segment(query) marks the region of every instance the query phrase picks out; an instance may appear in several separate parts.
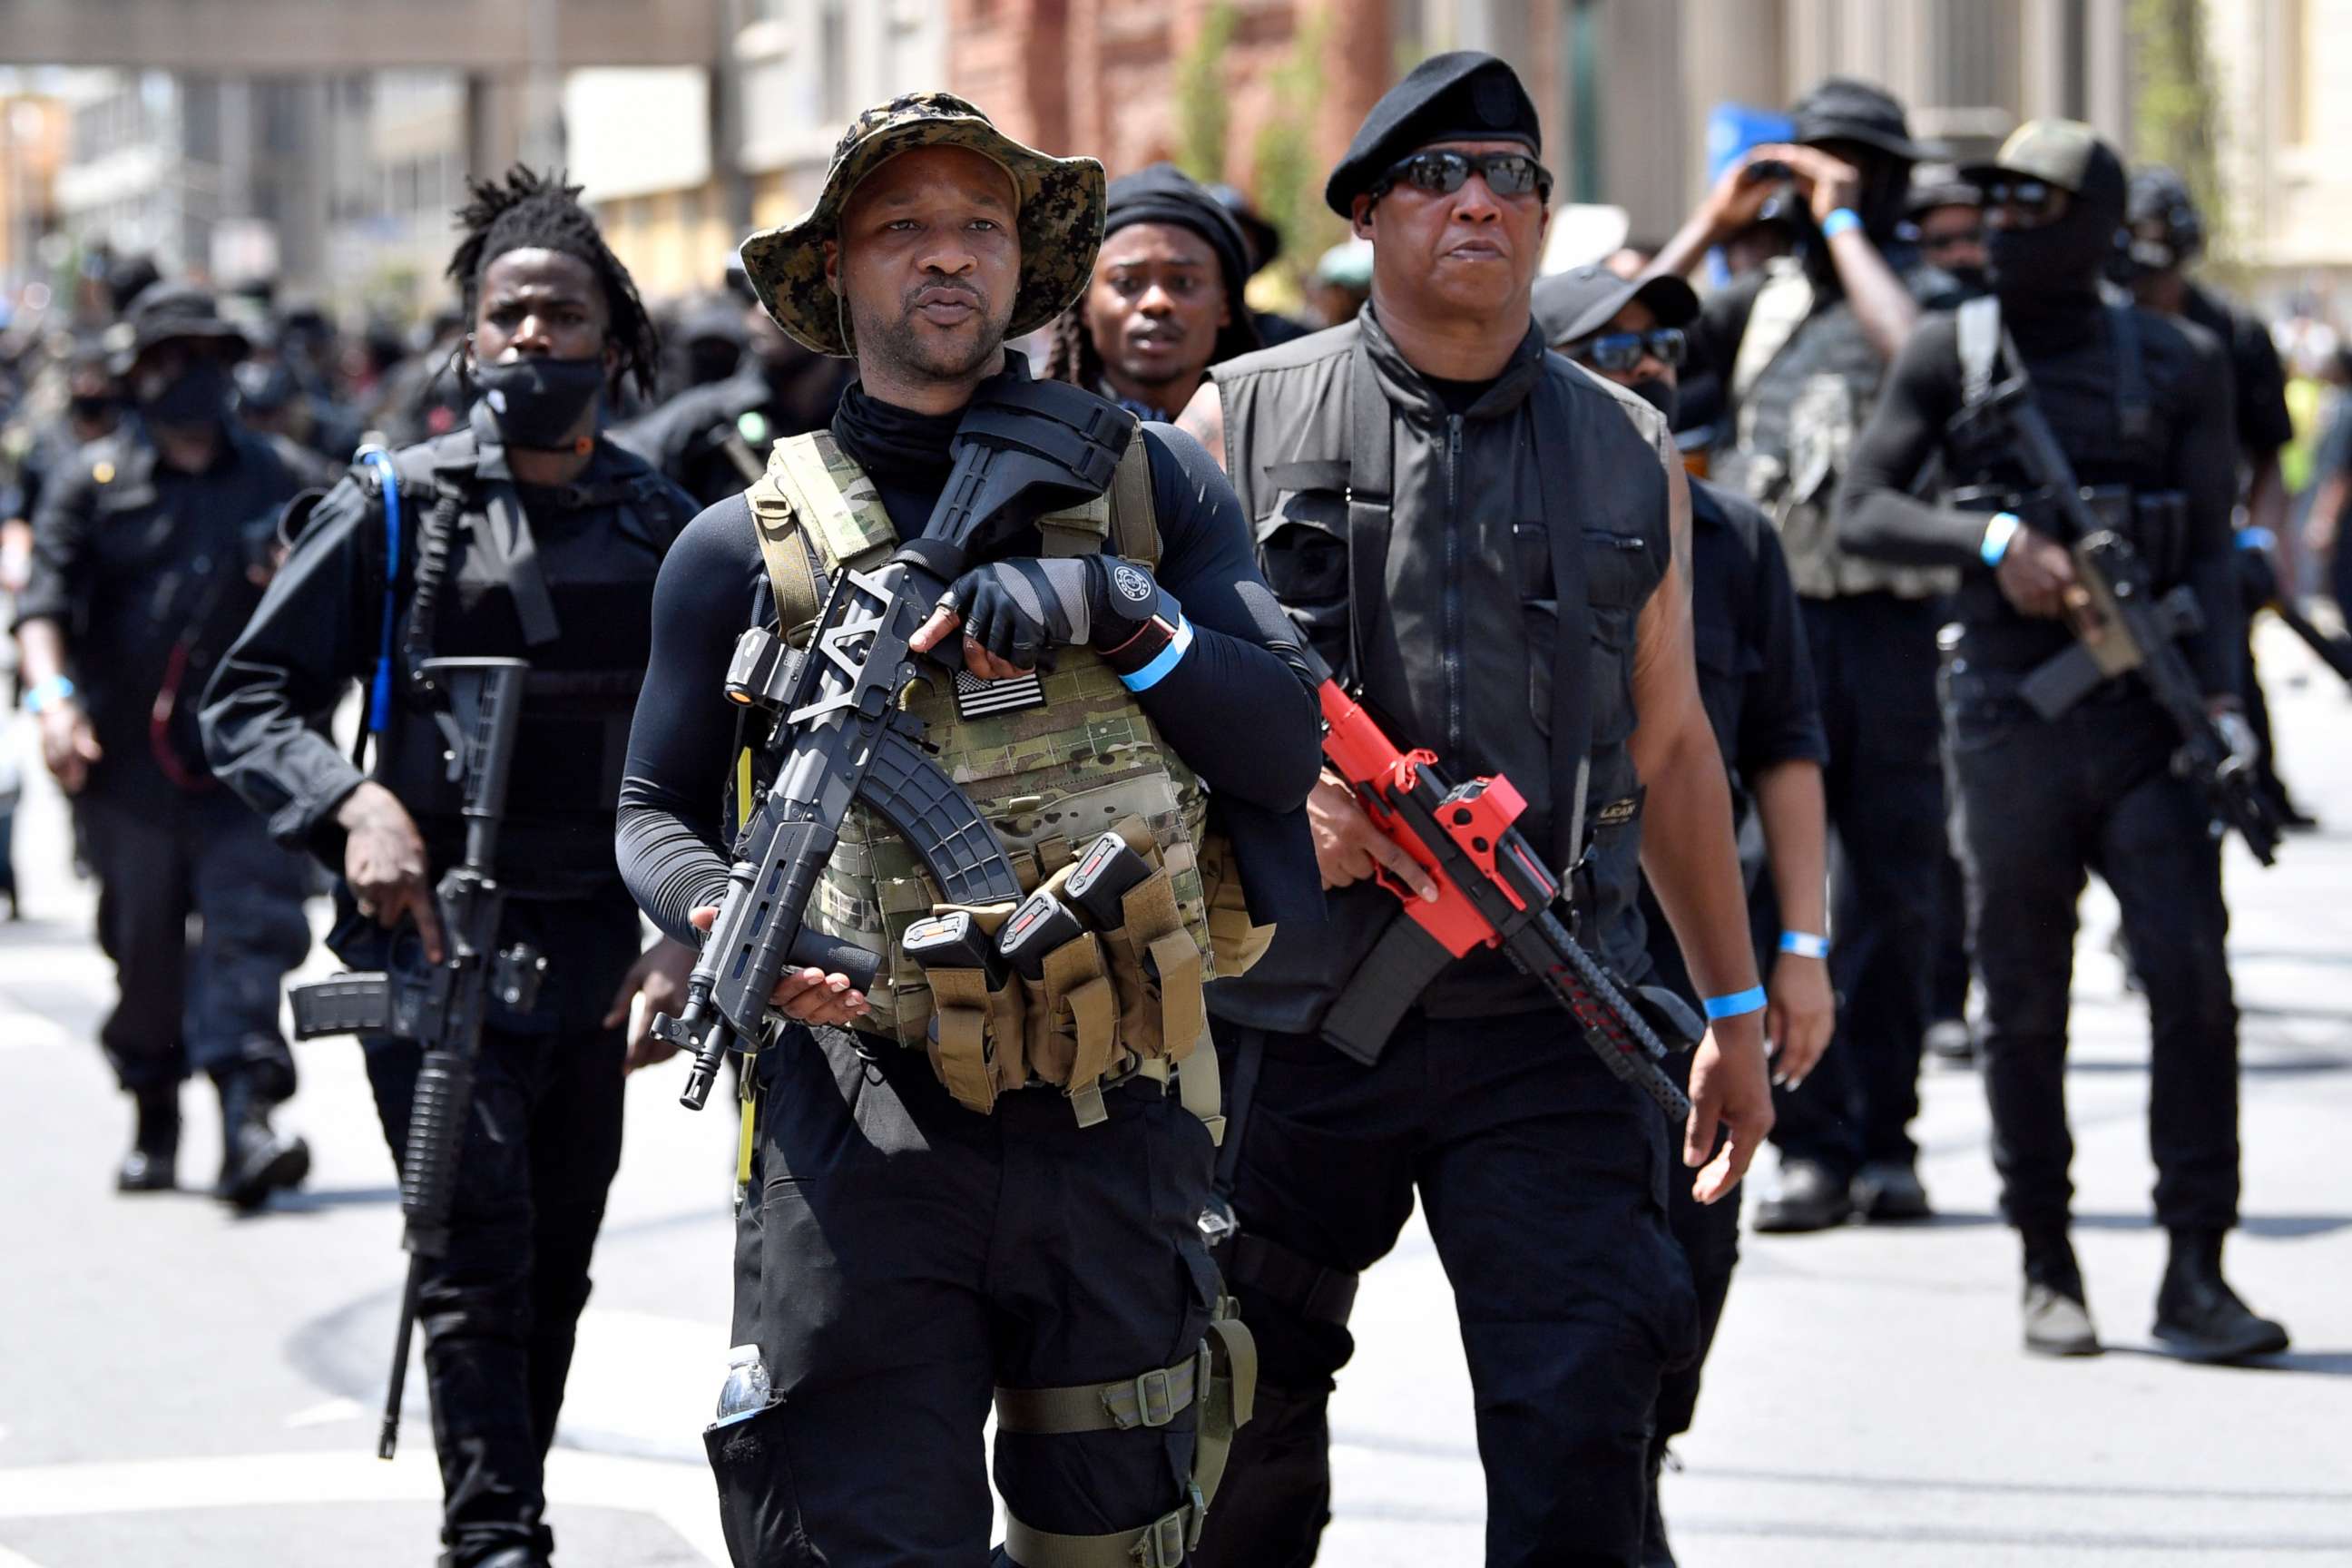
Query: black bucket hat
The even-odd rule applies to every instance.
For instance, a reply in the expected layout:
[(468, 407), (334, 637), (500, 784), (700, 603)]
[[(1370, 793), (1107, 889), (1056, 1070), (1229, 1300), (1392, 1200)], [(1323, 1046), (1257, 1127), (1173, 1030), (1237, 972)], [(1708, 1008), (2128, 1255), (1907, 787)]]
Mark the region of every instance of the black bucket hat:
[(215, 298), (207, 291), (184, 283), (160, 280), (146, 287), (129, 305), (122, 320), (108, 329), (104, 338), (111, 374), (125, 376), (148, 350), (170, 341), (197, 341), (227, 348), (233, 360), (243, 360), (251, 351), (251, 341), (244, 331), (221, 316)]
[(1903, 105), (1884, 89), (1858, 79), (1833, 75), (1820, 82), (1791, 106), (1792, 142), (1810, 146), (1837, 140), (1863, 143), (1904, 162), (1917, 163), (1939, 157), (1939, 150), (1912, 140)]

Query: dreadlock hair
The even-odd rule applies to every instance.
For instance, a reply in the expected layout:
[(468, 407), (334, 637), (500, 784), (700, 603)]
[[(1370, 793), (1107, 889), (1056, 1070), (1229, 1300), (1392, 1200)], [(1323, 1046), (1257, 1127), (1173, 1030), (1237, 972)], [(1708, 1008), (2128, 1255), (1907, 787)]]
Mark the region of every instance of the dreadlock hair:
[(1052, 327), (1045, 374), (1045, 379), (1067, 383), (1096, 392), (1102, 384), (1103, 363), (1095, 347), (1086, 313), (1086, 302), (1084, 296), (1056, 319)]
[[(454, 214), (465, 237), (453, 254), (445, 274), (460, 289), (467, 330), (477, 315), (482, 276), (492, 260), (515, 249), (542, 248), (571, 256), (586, 265), (601, 285), (608, 308), (608, 340), (619, 350), (620, 364), (614, 378), (630, 377), (647, 398), (654, 397), (662, 356), (657, 331), (627, 269), (607, 247), (594, 218), (578, 201), (583, 186), (565, 184), (564, 171), (535, 172), (518, 163), (500, 179), (467, 181), (471, 200)], [(462, 338), (451, 360), (463, 376), (465, 342)]]

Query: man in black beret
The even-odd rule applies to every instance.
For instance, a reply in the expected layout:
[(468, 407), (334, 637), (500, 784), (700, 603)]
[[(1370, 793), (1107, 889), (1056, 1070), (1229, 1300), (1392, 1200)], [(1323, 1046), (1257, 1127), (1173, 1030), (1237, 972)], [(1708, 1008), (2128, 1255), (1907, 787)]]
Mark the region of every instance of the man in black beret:
[(1086, 291), (1055, 323), (1046, 375), (1096, 391), (1146, 420), (1169, 421), (1189, 403), (1211, 364), (1258, 348), (1256, 327), (1242, 296), (1250, 268), (1248, 247), (1239, 226), (1209, 192), (1171, 164), (1160, 163), (1111, 183), (1108, 188), (1104, 238)]
[(1218, 366), (1183, 421), (1225, 460), (1276, 595), (1399, 745), (1431, 748), (1452, 777), (1507, 776), (1528, 802), (1518, 827), (1574, 888), (1581, 940), (1625, 983), (1648, 973), (1638, 893), (1646, 871), (1717, 1026), (1695, 1059), (1681, 1176), (1669, 1177), (1671, 1130), (1648, 1099), (1611, 1074), (1542, 989), (1489, 949), (1452, 963), (1411, 941), (1400, 902), (1374, 873), (1424, 891), (1428, 879), (1328, 771), (1308, 803), (1331, 919), (1320, 927), (1284, 927), (1256, 970), (1209, 991), (1214, 1031), (1238, 1086), (1225, 1182), (1239, 1232), (1224, 1251), (1229, 1281), (1262, 1351), (1260, 1394), (1198, 1556), (1209, 1565), (1309, 1562), (1328, 1509), (1327, 1400), (1353, 1348), (1345, 1322), (1357, 1273), (1390, 1251), (1418, 1197), (1446, 1263), (1464, 1327), (1487, 1477), (1487, 1563), (1637, 1563), (1644, 1538), (1644, 1455), (1662, 1370), (1691, 1355), (1697, 1315), (1690, 1272), (1666, 1226), (1666, 1182), (1681, 1179), (1710, 1204), (1729, 1194), (1770, 1122), (1758, 986), (1723, 767), (1697, 689), (1688, 605), (1689, 497), (1670, 431), (1650, 405), (1550, 355), (1529, 311), (1551, 193), (1534, 107), (1508, 66), (1487, 55), (1454, 52), (1423, 62), (1376, 106), (1327, 186), (1327, 200), (1373, 249), (1370, 301), (1354, 322)]
[(1780, 1173), (1756, 1215), (1758, 1231), (1811, 1231), (1843, 1221), (1853, 1209), (1875, 1220), (1916, 1219), (1929, 1211), (1911, 1136), (1944, 843), (1934, 674), (1940, 598), (1955, 585), (1952, 574), (1855, 559), (1839, 548), (1830, 512), (1844, 459), (1920, 310), (1957, 304), (1959, 289), (1899, 237), (1911, 167), (1932, 153), (1910, 137), (1902, 104), (1874, 84), (1832, 76), (1795, 103), (1790, 142), (1756, 147), (1731, 167), (1654, 263), (1653, 271), (1688, 276), (1710, 250), (1772, 205), (1801, 230), (1795, 252), (1711, 296), (1690, 332), (1694, 366), (1718, 375), (1732, 415), (1732, 449), (1716, 454), (1714, 475), (1762, 507), (1780, 530), (1805, 618), (1830, 745), (1828, 805), (1840, 847), (1832, 900), (1832, 980), (1845, 1001), (1834, 1043), (1809, 1088), (1778, 1096)]

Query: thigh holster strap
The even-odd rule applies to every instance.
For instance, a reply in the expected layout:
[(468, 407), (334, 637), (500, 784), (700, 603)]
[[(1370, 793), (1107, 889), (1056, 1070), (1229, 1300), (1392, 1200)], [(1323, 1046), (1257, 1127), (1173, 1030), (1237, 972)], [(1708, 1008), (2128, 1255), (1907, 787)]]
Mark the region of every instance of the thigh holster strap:
[(1205, 1341), (1197, 1353), (1174, 1366), (1154, 1369), (1136, 1378), (1114, 1383), (1038, 1388), (996, 1387), (995, 1408), (1000, 1430), (1017, 1433), (1046, 1435), (1164, 1426), (1192, 1404), (1208, 1377), (1210, 1350)]
[(1262, 1236), (1244, 1231), (1234, 1237), (1223, 1262), (1229, 1284), (1236, 1289), (1246, 1286), (1305, 1320), (1344, 1327), (1351, 1312), (1360, 1277), (1356, 1273), (1323, 1265)]
[[(1005, 1552), (1022, 1568), (1178, 1568), (1200, 1542), (1210, 1503), (1219, 1488), (1237, 1428), (1251, 1417), (1256, 1377), (1255, 1344), (1246, 1329), (1223, 1301), (1197, 1356), (1180, 1366), (1145, 1374), (1132, 1383), (1038, 1390), (996, 1390), (1000, 1430), (1071, 1432), (1164, 1425), (1187, 1404), (1199, 1400), (1192, 1468), (1182, 1504), (1140, 1529), (1094, 1535), (1066, 1535), (1039, 1531), (1008, 1514)], [(1017, 1407), (1045, 1396), (1041, 1408), (1051, 1408), (1055, 1425), (1036, 1426), (1017, 1426), (1007, 1417), (1008, 1394)], [(1181, 1373), (1184, 1393), (1157, 1419), (1141, 1419), (1137, 1411), (1156, 1411), (1152, 1379), (1165, 1378), (1171, 1397)], [(1128, 1418), (1116, 1407), (1124, 1399)]]

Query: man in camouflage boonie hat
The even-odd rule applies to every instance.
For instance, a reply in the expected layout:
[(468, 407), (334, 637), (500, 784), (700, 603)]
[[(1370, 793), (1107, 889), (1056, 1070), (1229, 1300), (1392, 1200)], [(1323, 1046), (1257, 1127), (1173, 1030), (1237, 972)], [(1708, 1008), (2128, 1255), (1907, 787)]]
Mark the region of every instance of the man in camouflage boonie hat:
[(1103, 233), (1106, 177), (1100, 163), (1089, 158), (1058, 159), (1025, 146), (1002, 133), (978, 107), (950, 93), (933, 91), (902, 95), (857, 116), (836, 145), (816, 205), (792, 224), (753, 234), (740, 248), (744, 269), (761, 304), (789, 335), (815, 352), (845, 358), (855, 353), (845, 306), (829, 270), (826, 241), (839, 242), (839, 223), (852, 191), (881, 164), (912, 148), (967, 147), (1003, 167), (1015, 185), (1021, 270), (1006, 337), (1017, 337), (1047, 324), (1077, 298), (1087, 284)]

